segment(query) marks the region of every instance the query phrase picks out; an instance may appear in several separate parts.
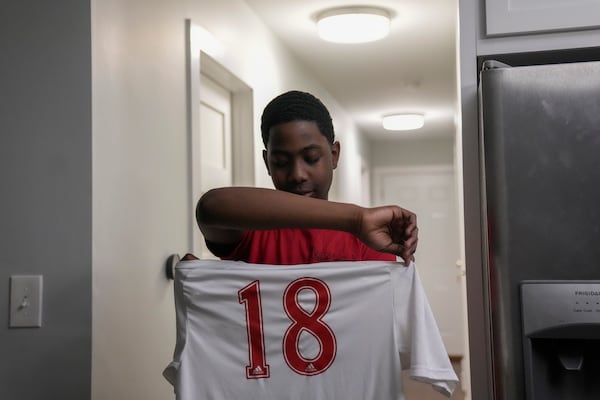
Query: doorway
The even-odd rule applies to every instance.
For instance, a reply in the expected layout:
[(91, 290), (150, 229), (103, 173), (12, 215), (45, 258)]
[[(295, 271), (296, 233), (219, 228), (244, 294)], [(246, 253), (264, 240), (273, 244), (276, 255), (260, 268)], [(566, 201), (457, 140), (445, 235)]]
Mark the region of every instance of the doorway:
[(465, 355), (464, 342), (464, 323), (462, 297), (462, 275), (458, 263), (460, 259), (460, 248), (457, 199), (453, 166), (447, 166), (420, 166), (375, 168), (374, 173), (373, 199), (375, 205), (398, 204), (416, 213), (419, 229), (419, 244), (415, 255), (417, 268), (447, 350), (451, 356), (461, 356)]
[(252, 88), (202, 50), (202, 43), (192, 34), (194, 26), (188, 19), (186, 28), (188, 40), (187, 47), (187, 70), (188, 86), (187, 91), (190, 170), (190, 240), (189, 249), (200, 258), (215, 258), (205, 246), (203, 237), (195, 221), (195, 206), (202, 194), (215, 187), (238, 185), (254, 186), (254, 148), (253, 95)]

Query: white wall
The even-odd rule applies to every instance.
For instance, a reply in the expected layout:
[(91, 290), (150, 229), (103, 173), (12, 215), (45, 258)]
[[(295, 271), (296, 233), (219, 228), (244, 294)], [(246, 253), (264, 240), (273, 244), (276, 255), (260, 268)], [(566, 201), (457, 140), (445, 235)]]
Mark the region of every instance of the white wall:
[(371, 145), (370, 154), (371, 168), (405, 166), (442, 165), (450, 165), (454, 166), (454, 159), (455, 155), (454, 148), (455, 137), (448, 137), (446, 138), (435, 138), (395, 141), (379, 141), (375, 142)]
[(329, 105), (343, 150), (341, 164), (337, 173), (333, 198), (352, 201), (360, 198), (360, 191), (352, 177), (360, 176), (359, 133), (338, 105), (272, 36), (244, 3), (238, 0), (174, 0), (170, 1), (92, 0), (92, 138), (93, 254), (92, 399), (164, 399), (173, 397), (172, 389), (162, 377), (161, 372), (171, 358), (175, 341), (175, 327), (172, 285), (163, 275), (163, 264), (170, 253), (186, 253), (189, 240), (189, 221), (193, 216), (190, 200), (186, 122), (185, 41), (185, 18), (205, 28), (225, 45), (225, 53), (217, 60), (252, 88), (254, 93), (255, 121), (256, 185), (271, 187), (260, 156), (259, 119), (263, 107), (271, 98), (285, 90), (296, 89), (311, 91)]

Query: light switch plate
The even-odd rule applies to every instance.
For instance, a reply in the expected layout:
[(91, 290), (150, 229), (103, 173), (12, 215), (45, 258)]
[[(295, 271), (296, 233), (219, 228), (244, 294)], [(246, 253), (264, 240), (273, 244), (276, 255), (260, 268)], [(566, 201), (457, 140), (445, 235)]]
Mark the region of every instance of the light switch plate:
[(15, 275), (10, 277), (10, 315), (9, 328), (42, 327), (42, 304), (43, 282), (42, 275)]

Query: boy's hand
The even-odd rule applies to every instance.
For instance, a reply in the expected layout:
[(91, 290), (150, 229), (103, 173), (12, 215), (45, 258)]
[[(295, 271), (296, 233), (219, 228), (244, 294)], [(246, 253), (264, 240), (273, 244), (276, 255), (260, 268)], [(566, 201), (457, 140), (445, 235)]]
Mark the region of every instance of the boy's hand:
[(384, 206), (379, 207), (363, 209), (360, 222), (358, 236), (365, 244), (374, 249), (383, 252), (391, 253), (400, 256), (407, 265), (414, 260), (414, 254), (416, 250), (418, 241), (418, 229), (415, 214), (407, 210), (397, 206)]

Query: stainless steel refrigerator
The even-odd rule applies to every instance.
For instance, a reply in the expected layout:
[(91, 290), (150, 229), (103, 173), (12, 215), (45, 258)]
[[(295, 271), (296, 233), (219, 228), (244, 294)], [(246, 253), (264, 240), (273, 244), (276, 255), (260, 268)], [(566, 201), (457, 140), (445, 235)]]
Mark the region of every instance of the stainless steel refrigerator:
[(485, 271), (493, 365), (494, 400), (600, 399), (600, 62), (589, 62), (513, 67), (494, 61), (486, 61), (480, 72), (479, 95), (483, 190), (487, 263)]

